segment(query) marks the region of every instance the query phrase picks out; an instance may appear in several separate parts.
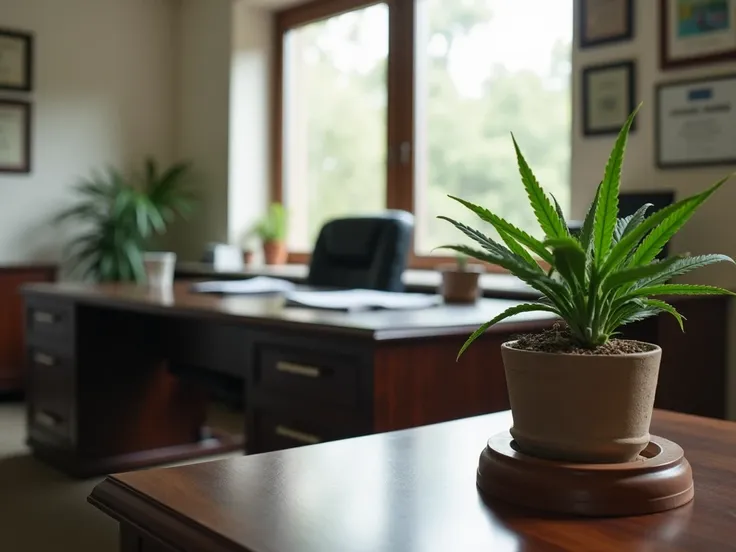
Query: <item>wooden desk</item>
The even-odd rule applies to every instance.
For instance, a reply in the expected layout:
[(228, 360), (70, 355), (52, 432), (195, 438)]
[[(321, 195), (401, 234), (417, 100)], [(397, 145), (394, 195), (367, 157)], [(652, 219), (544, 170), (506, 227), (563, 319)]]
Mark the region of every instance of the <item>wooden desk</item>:
[(655, 515), (614, 519), (586, 519), (552, 516), (484, 500), (475, 487), (477, 460), (487, 438), (510, 427), (510, 413), (500, 413), (431, 426), (237, 459), (112, 476), (95, 488), (88, 500), (121, 523), (121, 552), (420, 552), (613, 551), (727, 551), (736, 547), (736, 494), (736, 424), (659, 411), (654, 416), (652, 432), (680, 443), (693, 468), (696, 492), (694, 501), (678, 509)]
[(454, 360), (463, 342), (479, 325), (515, 303), (501, 300), (483, 300), (476, 306), (442, 306), (422, 311), (345, 313), (283, 307), (283, 298), (259, 296), (221, 297), (189, 293), (187, 283), (177, 283), (172, 293), (163, 294), (128, 285), (89, 286), (70, 284), (26, 286), (27, 352), (30, 369), (28, 412), (28, 443), (37, 457), (75, 476), (101, 474), (230, 450), (242, 446), (242, 439), (203, 439), (207, 393), (199, 382), (173, 375), (198, 371), (246, 396), (247, 452), (254, 453), (404, 428), (502, 410), (509, 408), (499, 346), (514, 334), (548, 327), (554, 319), (543, 313), (521, 315), (487, 333), (457, 364)]

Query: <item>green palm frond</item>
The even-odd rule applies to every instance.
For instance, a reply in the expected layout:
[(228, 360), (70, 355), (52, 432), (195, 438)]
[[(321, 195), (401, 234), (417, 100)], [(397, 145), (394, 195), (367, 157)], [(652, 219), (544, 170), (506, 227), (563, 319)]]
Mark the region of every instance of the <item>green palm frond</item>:
[(185, 186), (183, 181), (189, 168), (189, 164), (179, 163), (161, 172), (155, 160), (149, 157), (145, 159), (141, 170), (128, 175), (112, 166), (81, 180), (74, 188), (77, 198), (77, 203), (60, 212), (54, 219), (58, 223), (70, 221), (79, 223), (86, 228), (85, 233), (76, 236), (65, 248), (65, 256), (72, 266), (72, 271), (82, 278), (97, 281), (142, 281), (145, 277), (143, 262), (143, 253), (154, 236), (164, 234), (171, 223), (178, 217), (183, 217), (191, 213), (195, 205), (194, 197)]

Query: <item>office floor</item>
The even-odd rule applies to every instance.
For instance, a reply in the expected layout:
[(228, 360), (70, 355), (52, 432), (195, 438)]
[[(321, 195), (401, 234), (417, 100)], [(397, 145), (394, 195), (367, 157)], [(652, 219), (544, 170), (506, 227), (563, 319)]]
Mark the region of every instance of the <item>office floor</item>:
[[(23, 403), (0, 403), (0, 551), (9, 552), (117, 552), (117, 524), (85, 501), (86, 497), (101, 478), (82, 481), (71, 479), (33, 459), (24, 443), (25, 435), (25, 413)], [(219, 409), (212, 414), (218, 427), (242, 427), (242, 417)]]

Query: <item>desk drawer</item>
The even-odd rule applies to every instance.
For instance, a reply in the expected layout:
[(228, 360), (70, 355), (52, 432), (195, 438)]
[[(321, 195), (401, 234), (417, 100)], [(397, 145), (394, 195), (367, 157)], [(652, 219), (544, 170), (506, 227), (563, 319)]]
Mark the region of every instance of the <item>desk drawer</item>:
[(32, 340), (53, 340), (67, 345), (71, 348), (74, 336), (74, 322), (73, 318), (74, 308), (71, 303), (52, 301), (47, 301), (35, 299), (27, 303), (26, 314), (26, 327), (28, 335)]
[(248, 449), (251, 453), (272, 451), (320, 443), (352, 437), (360, 434), (359, 428), (353, 426), (342, 416), (337, 412), (330, 420), (311, 417), (299, 412), (282, 412), (258, 409), (254, 409), (253, 417), (254, 421), (253, 427), (255, 434), (248, 437), (248, 443), (252, 443), (254, 450)]
[(30, 347), (28, 351), (29, 375), (29, 423), (34, 428), (64, 440), (71, 440), (73, 436), (74, 402), (74, 387), (75, 369), (73, 361), (69, 357), (57, 354), (38, 347)]
[(264, 345), (257, 348), (257, 358), (254, 381), (254, 385), (277, 393), (295, 396), (304, 401), (325, 402), (354, 408), (358, 406), (360, 360), (356, 357), (338, 355), (302, 348), (278, 347), (274, 345)]

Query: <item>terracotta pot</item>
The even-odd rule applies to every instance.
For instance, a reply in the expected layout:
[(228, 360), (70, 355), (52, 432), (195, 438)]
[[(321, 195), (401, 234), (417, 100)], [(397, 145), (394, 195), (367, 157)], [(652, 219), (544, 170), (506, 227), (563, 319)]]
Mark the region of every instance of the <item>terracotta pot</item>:
[(471, 304), (476, 302), (480, 296), (479, 277), (483, 271), (483, 267), (472, 265), (468, 266), (465, 270), (460, 270), (454, 265), (450, 267), (440, 267), (442, 278), (442, 282), (440, 288), (440, 292), (444, 299), (445, 303), (452, 304)]
[(266, 265), (281, 265), (286, 263), (288, 258), (288, 253), (285, 242), (281, 241), (267, 241), (263, 243), (264, 260)]
[(521, 452), (538, 457), (573, 462), (612, 463), (632, 461), (649, 444), (649, 432), (662, 350), (656, 346), (649, 352), (624, 355), (582, 355), (556, 354), (519, 350), (506, 343), (501, 346), (514, 424), (510, 432)]
[(242, 253), (243, 262), (246, 266), (252, 264), (254, 255), (252, 251), (248, 250)]

